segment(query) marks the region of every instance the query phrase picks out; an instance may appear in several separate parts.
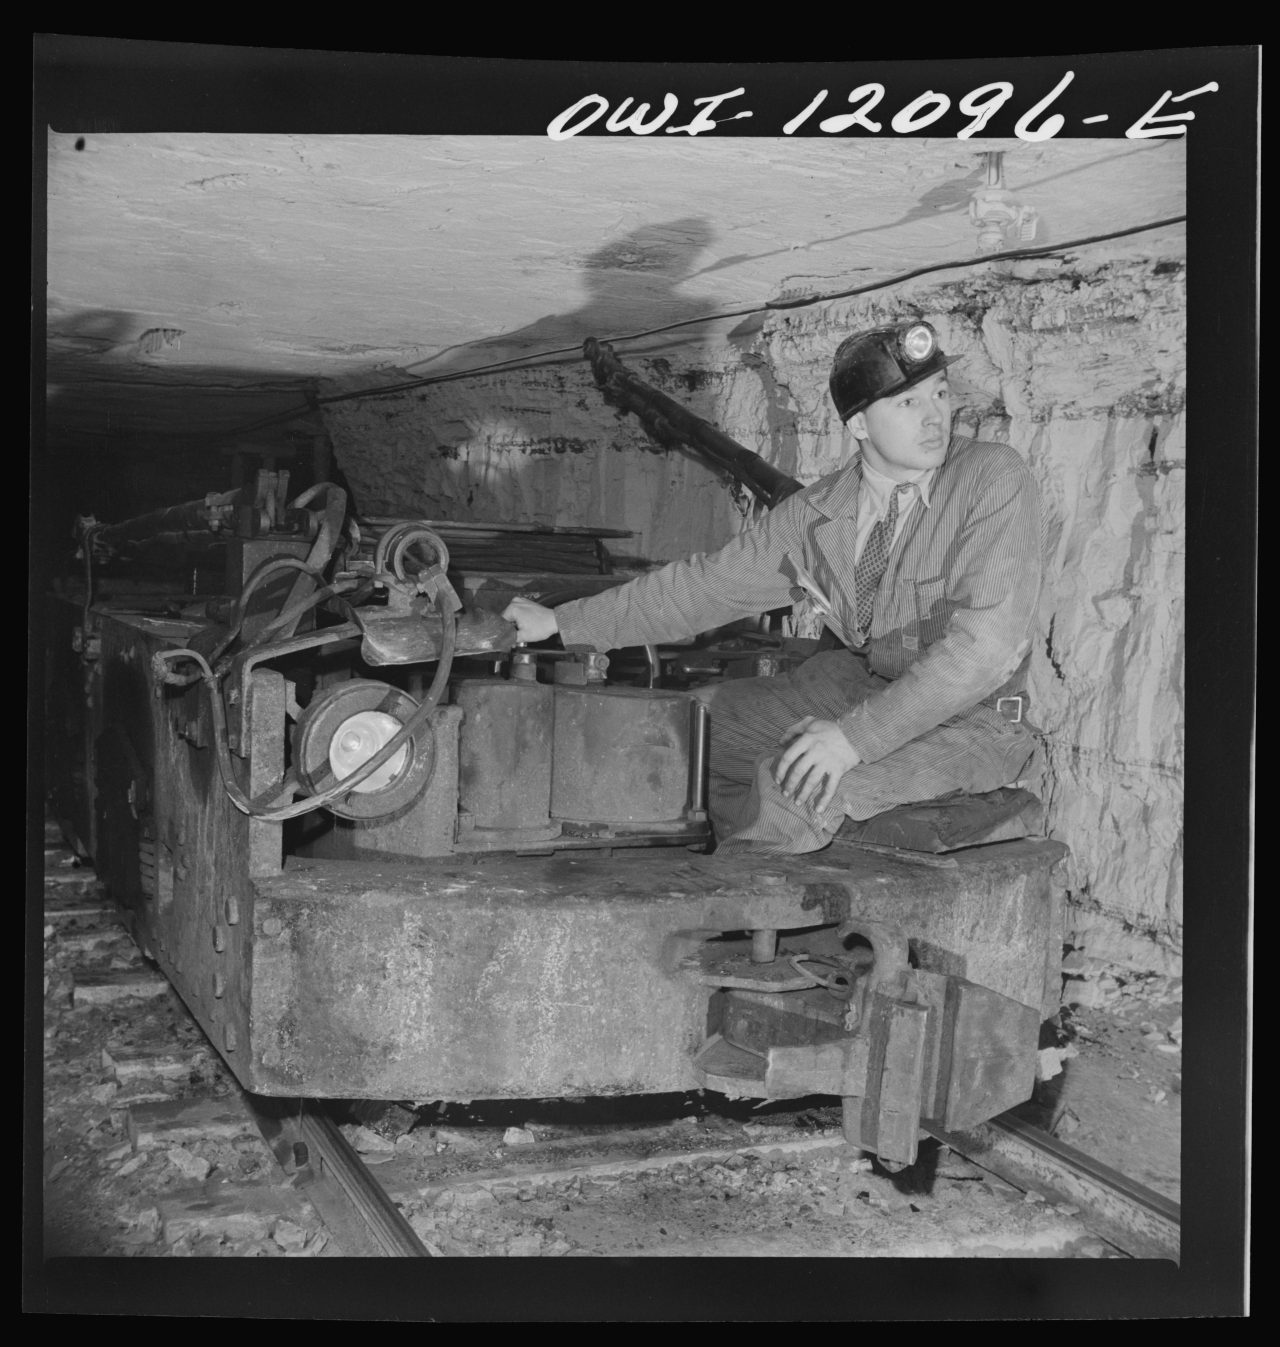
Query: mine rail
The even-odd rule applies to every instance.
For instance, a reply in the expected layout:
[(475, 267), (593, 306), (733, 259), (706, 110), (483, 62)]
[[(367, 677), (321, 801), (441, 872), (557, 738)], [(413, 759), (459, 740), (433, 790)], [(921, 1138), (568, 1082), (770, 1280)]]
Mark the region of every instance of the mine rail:
[(929, 1127), (929, 1133), (964, 1157), (1024, 1191), (1031, 1190), (1078, 1207), (1085, 1223), (1101, 1237), (1133, 1257), (1178, 1260), (1180, 1248), (1180, 1204), (1083, 1153), (1009, 1112), (964, 1133), (952, 1133)]
[(357, 1256), (431, 1257), (403, 1214), (335, 1124), (316, 1101), (271, 1099), (245, 1094), (241, 1098), (279, 1162), (320, 1213), (327, 1226), (349, 1254)]

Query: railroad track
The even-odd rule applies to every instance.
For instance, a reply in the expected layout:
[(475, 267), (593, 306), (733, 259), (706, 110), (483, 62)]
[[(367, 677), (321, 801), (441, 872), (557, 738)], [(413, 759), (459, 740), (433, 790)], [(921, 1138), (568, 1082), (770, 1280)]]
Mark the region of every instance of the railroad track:
[[(544, 1104), (541, 1115), (513, 1106), (418, 1115), (392, 1107), (390, 1127), (342, 1122), (320, 1102), (244, 1096), (169, 988), (138, 954), (87, 870), (78, 872), (53, 842), (46, 886), (46, 1062), (53, 1110), (77, 1116), (47, 1119), (46, 1234), (54, 1252), (316, 1256), (648, 1254), (975, 1256), (1124, 1256), (1178, 1259), (1178, 1206), (1008, 1114), (966, 1134), (935, 1133), (914, 1170), (885, 1176), (843, 1142), (836, 1106), (718, 1117), (689, 1095), (686, 1116), (638, 1122), (607, 1119), (600, 1103)], [(98, 1205), (98, 1247), (70, 1247), (56, 1214), (65, 1207), (84, 1215)]]
[[(1118, 1251), (1138, 1258), (1178, 1259), (1180, 1239), (1178, 1204), (1079, 1152), (1015, 1116), (1007, 1114), (967, 1133), (934, 1133), (944, 1147), (1020, 1190), (1057, 1205)], [(848, 1150), (840, 1137), (833, 1107), (829, 1124), (798, 1140), (775, 1128), (760, 1142), (710, 1146), (687, 1130), (682, 1137), (662, 1127), (624, 1129), (595, 1140), (590, 1156), (574, 1155), (558, 1166), (554, 1156), (523, 1156), (529, 1163), (466, 1171), (424, 1186), (435, 1204), (445, 1194), (508, 1193), (540, 1187), (572, 1190), (576, 1184), (618, 1183), (622, 1177), (715, 1167), (749, 1157), (795, 1163), (826, 1156), (847, 1160)], [(294, 1101), (283, 1110), (283, 1126), (269, 1115), (262, 1118), (264, 1134), (275, 1137), (287, 1167), (301, 1145), (309, 1169), (307, 1192), (350, 1249), (391, 1256), (430, 1256), (441, 1249), (422, 1244), (392, 1195), (317, 1101)], [(936, 1167), (937, 1157), (927, 1155), (922, 1165)], [(641, 1155), (645, 1142), (657, 1143)]]

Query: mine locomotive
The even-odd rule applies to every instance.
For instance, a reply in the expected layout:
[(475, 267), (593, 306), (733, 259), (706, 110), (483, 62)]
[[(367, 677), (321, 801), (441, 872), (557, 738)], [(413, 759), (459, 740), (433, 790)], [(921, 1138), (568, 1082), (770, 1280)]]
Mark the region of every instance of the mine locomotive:
[[(706, 815), (706, 710), (688, 689), (699, 678), (777, 672), (804, 646), (758, 629), (714, 634), (708, 646), (629, 652), (521, 648), (500, 612), (517, 592), (547, 604), (616, 584), (603, 531), (354, 516), (342, 488), (324, 482), (289, 500), (286, 473), (263, 469), (252, 484), (107, 527), (85, 520), (81, 542), (86, 566), (153, 537), (211, 535), (226, 553), (224, 594), (63, 598), (56, 606), (48, 681), (53, 809), (96, 864), (144, 953), (161, 967), (243, 1086), (259, 1095), (428, 1102), (718, 1091), (736, 1098), (784, 1100), (825, 1094), (843, 1099), (846, 1136), (894, 1167), (913, 1161), (922, 1125), (962, 1131), (1026, 1099), (1032, 1091), (1040, 1022), (1057, 1007), (1062, 892), (1053, 874), (1065, 848), (1039, 834), (1039, 806), (1023, 792), (901, 809), (846, 831), (813, 857), (716, 856)], [(694, 431), (597, 347), (594, 365), (605, 394), (671, 435)], [(788, 489), (761, 464), (747, 479), (767, 503)], [(723, 436), (703, 448), (721, 468), (728, 443)]]

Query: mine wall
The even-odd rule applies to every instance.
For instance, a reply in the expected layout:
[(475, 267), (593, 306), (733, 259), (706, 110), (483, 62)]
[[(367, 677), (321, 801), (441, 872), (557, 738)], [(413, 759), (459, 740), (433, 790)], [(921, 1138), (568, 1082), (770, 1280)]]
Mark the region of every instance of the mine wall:
[[(635, 372), (786, 472), (810, 483), (841, 466), (856, 444), (838, 422), (826, 390), (831, 353), (847, 332), (915, 313), (935, 323), (946, 351), (965, 358), (952, 368), (958, 431), (1010, 443), (1026, 458), (1039, 483), (1045, 512), (1046, 582), (1030, 677), (1031, 720), (1042, 732), (1042, 758), (1029, 783), (1046, 802), (1048, 834), (1069, 844), (1069, 939), (1089, 966), (1179, 973), (1182, 947), (1183, 669), (1186, 304), (1185, 240), (1174, 230), (1057, 256), (1007, 261), (975, 271), (956, 268), (862, 294), (771, 311), (739, 323), (696, 326), (616, 349)], [(716, 548), (751, 521), (752, 504), (714, 471), (684, 452), (657, 448), (632, 417), (621, 418), (603, 401), (585, 362), (565, 355), (556, 363), (512, 367), (368, 400), (331, 403), (323, 411), (335, 458), (362, 513), (619, 528), (635, 534), (612, 549), (619, 558), (658, 562)]]

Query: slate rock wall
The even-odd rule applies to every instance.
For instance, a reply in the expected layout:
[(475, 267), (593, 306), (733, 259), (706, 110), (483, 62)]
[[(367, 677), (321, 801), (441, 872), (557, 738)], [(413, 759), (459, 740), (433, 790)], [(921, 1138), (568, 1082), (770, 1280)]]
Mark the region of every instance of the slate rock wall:
[[(715, 545), (734, 531), (735, 505), (718, 477), (687, 454), (660, 450), (646, 437), (633, 416), (620, 420), (600, 396), (585, 360), (572, 363), (440, 384), (413, 393), (335, 404), (325, 410), (335, 455), (364, 515), (410, 515), (424, 518), (607, 527), (634, 531), (635, 539), (610, 543), (614, 556), (665, 560)], [(645, 366), (645, 375), (664, 382), (673, 397), (685, 392), (661, 357), (658, 366)]]

